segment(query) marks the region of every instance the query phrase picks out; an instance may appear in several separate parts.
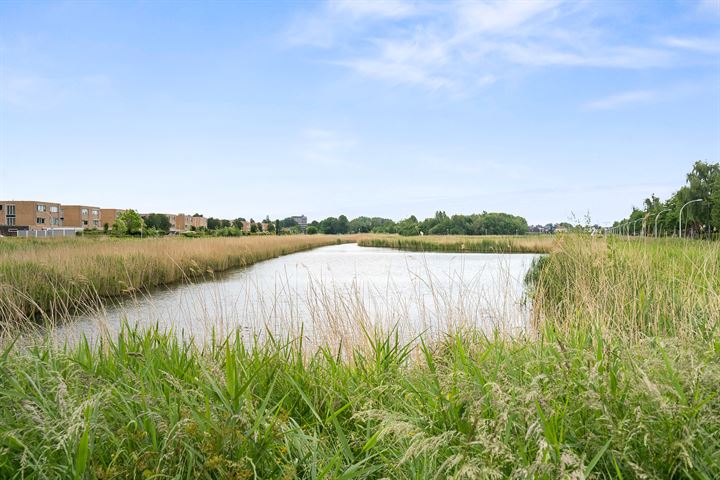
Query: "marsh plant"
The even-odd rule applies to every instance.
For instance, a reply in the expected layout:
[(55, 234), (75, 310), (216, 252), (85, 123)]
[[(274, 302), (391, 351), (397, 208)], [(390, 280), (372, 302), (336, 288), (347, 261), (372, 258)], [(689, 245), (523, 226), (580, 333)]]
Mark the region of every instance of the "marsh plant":
[(342, 309), (337, 312), (338, 325), (355, 331), (337, 343), (307, 345), (310, 335), (302, 331), (286, 335), (241, 331), (215, 332), (203, 341), (163, 328), (125, 326), (111, 336), (64, 345), (45, 339), (6, 339), (0, 355), (0, 478), (409, 478), (677, 478), (710, 479), (720, 477), (720, 342), (719, 338), (720, 252), (718, 244), (682, 241), (628, 241), (567, 237), (532, 272), (533, 320), (528, 330), (512, 333), (465, 328), (407, 339), (404, 323), (379, 326), (357, 322)]

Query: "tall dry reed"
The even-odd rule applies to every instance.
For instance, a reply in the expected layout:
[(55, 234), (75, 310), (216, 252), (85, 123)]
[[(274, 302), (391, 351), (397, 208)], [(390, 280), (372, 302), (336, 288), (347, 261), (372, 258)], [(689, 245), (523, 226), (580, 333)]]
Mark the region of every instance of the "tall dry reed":
[(81, 306), (96, 304), (100, 298), (118, 295), (188, 279), (211, 277), (214, 273), (237, 267), (247, 266), (260, 261), (286, 254), (351, 240), (352, 237), (318, 236), (262, 236), (215, 238), (183, 238), (120, 239), (112, 238), (90, 239), (49, 239), (45, 240), (15, 239), (3, 239), (0, 243), (0, 322), (17, 321), (31, 317), (58, 319), (68, 315)]

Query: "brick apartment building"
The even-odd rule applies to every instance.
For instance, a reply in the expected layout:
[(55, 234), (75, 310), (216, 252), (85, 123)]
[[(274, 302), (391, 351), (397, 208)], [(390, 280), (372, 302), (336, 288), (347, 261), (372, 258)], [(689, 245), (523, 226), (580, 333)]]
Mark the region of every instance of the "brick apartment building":
[[(176, 214), (159, 214), (165, 216), (168, 218), (170, 226), (170, 233), (179, 233), (191, 231), (193, 227), (198, 228), (203, 227), (207, 228), (207, 219), (200, 215), (193, 216), (182, 213)], [(141, 214), (141, 218), (145, 219), (151, 214)]]
[(190, 231), (192, 224), (192, 216), (180, 213), (175, 216), (175, 230), (178, 232)]
[(193, 215), (191, 219), (191, 225), (197, 229), (200, 228), (207, 228), (207, 218), (201, 215)]
[(122, 209), (100, 208), (100, 218), (101, 224), (103, 228), (106, 223), (109, 229), (112, 229), (117, 219), (126, 210)]
[[(33, 231), (67, 229), (102, 229), (105, 224), (111, 229), (120, 215), (125, 211), (124, 209), (102, 208), (84, 205), (62, 205), (58, 203), (30, 200), (0, 200), (0, 235), (16, 235), (19, 230), (28, 230)], [(177, 233), (189, 231), (194, 227), (198, 228), (207, 227), (207, 219), (201, 215), (192, 215), (180, 214), (163, 214), (168, 218), (170, 225), (170, 232)], [(146, 218), (148, 214), (144, 214), (140, 216)]]
[(100, 208), (91, 206), (79, 205), (62, 205), (62, 210), (63, 214), (62, 219), (64, 227), (69, 227), (89, 229), (101, 229), (101, 221)]
[(63, 225), (61, 205), (53, 202), (33, 201), (0, 200), (0, 226), (7, 227), (3, 230), (16, 230), (19, 228), (23, 229), (38, 230), (59, 227)]

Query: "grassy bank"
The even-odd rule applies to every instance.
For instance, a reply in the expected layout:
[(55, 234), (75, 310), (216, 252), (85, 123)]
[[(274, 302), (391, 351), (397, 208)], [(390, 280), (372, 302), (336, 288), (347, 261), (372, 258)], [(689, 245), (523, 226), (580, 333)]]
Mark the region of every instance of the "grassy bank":
[(375, 235), (364, 237), (358, 241), (359, 246), (392, 248), (410, 251), (484, 253), (548, 253), (552, 251), (557, 242), (557, 237), (551, 236), (426, 236), (405, 237), (394, 235)]
[(412, 479), (435, 478), (716, 478), (720, 472), (720, 400), (718, 396), (720, 352), (717, 342), (689, 343), (674, 339), (651, 340), (631, 344), (586, 330), (572, 334), (545, 335), (542, 341), (490, 339), (470, 334), (449, 338), (420, 350), (396, 344), (390, 335), (355, 349), (351, 362), (339, 360), (337, 351), (322, 350), (307, 355), (298, 343), (267, 343), (246, 348), (241, 340), (201, 348), (180, 344), (174, 335), (126, 332), (112, 342), (93, 349), (84, 345), (66, 351), (44, 346), (0, 357), (0, 478), (277, 478)]
[(193, 239), (178, 237), (142, 239), (127, 238), (71, 239), (3, 239), (0, 243), (0, 323), (40, 316), (50, 320), (61, 319), (79, 307), (97, 304), (99, 298), (125, 294), (134, 291), (189, 279), (203, 278), (231, 268), (247, 266), (260, 261), (286, 254), (335, 243), (342, 240), (334, 236), (317, 235), (313, 236), (257, 236), (233, 238), (203, 238)]
[(511, 338), (468, 331), (421, 343), (400, 344), (392, 332), (371, 332), (341, 349), (309, 349), (296, 339), (251, 343), (245, 333), (201, 345), (181, 342), (173, 333), (128, 330), (93, 347), (86, 343), (64, 348), (41, 342), (38, 346), (0, 349), (0, 478), (361, 478), (365, 479), (478, 478), (672, 478), (711, 479), (720, 477), (720, 246), (713, 243), (672, 240), (626, 241), (565, 237), (532, 273), (537, 332), (532, 335)]

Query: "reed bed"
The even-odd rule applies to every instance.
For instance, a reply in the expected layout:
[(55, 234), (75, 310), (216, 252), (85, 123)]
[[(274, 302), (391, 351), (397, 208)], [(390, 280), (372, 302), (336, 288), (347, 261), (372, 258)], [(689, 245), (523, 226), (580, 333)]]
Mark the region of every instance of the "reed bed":
[(406, 237), (395, 235), (373, 235), (364, 237), (358, 240), (359, 245), (369, 247), (381, 247), (412, 251), (431, 252), (480, 253), (551, 253), (557, 244), (557, 237), (548, 235), (540, 236), (442, 236), (433, 235), (410, 237)]
[(674, 239), (625, 240), (614, 237), (596, 240), (569, 236), (559, 243), (559, 247), (552, 255), (541, 257), (528, 275), (528, 280), (535, 286), (534, 305), (534, 323), (539, 328), (552, 327), (564, 331), (593, 326), (616, 335), (620, 333), (636, 340), (650, 336), (717, 337), (720, 330), (720, 243)]
[(3, 239), (0, 243), (0, 324), (35, 317), (45, 322), (58, 320), (68, 316), (80, 307), (97, 306), (102, 298), (120, 295), (188, 279), (201, 279), (231, 268), (248, 266), (256, 262), (286, 254), (351, 240), (353, 237), (318, 236), (262, 236), (219, 238), (182, 238), (118, 239), (114, 238), (88, 239)]
[(0, 478), (164, 478), (441, 479), (528, 478), (549, 479), (720, 478), (720, 427), (719, 246), (713, 243), (673, 240), (633, 241), (566, 236), (528, 274), (534, 309), (534, 329), (518, 334), (462, 328), (437, 335), (406, 340), (403, 316), (390, 328), (355, 321), (355, 309), (337, 307), (333, 323), (355, 331), (338, 343), (307, 346), (307, 333), (284, 335), (244, 331), (220, 332), (201, 342), (164, 328), (128, 327), (97, 341), (60, 345), (49, 341), (6, 343), (0, 351)]

